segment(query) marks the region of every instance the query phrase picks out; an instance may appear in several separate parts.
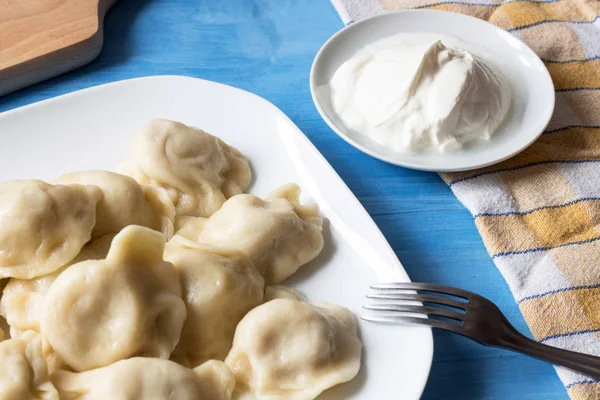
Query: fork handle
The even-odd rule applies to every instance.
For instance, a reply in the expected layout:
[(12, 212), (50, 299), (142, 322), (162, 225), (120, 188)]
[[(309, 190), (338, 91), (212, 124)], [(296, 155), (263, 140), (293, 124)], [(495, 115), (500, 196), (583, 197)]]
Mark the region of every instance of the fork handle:
[(562, 366), (593, 378), (600, 379), (600, 357), (590, 355), (562, 349), (537, 342), (526, 337), (515, 330), (511, 330), (511, 334), (504, 335), (503, 340), (499, 341), (498, 346), (502, 347), (528, 355), (551, 363), (555, 365)]

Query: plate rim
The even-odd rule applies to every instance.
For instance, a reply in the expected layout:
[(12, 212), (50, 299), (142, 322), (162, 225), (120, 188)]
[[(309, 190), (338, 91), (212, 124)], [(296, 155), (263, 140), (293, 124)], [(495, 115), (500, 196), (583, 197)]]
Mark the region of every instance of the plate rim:
[[(297, 125), (278, 107), (268, 100), (252, 92), (222, 83), (185, 75), (169, 74), (162, 75), (150, 75), (125, 79), (104, 83), (73, 91), (38, 101), (5, 111), (0, 113), (0, 124), (6, 118), (14, 114), (18, 114), (42, 107), (47, 104), (62, 100), (85, 95), (111, 87), (126, 85), (134, 81), (171, 80), (169, 79), (199, 81), (205, 84), (220, 86), (228, 90), (234, 90), (250, 96), (255, 100), (262, 103), (268, 107), (281, 118), (285, 120), (289, 126), (293, 128), (295, 134), (312, 154), (329, 170), (330, 175), (350, 193), (356, 201), (356, 206), (362, 209), (378, 235), (377, 240), (383, 242), (387, 250), (393, 254), (396, 260), (395, 267), (411, 281), (409, 275), (381, 230), (356, 196), (350, 189), (329, 162)], [(424, 368), (419, 381), (415, 386), (415, 392), (421, 397), (425, 389), (430, 376), (433, 361), (434, 349), (433, 330), (424, 328), (422, 337)]]
[[(497, 164), (510, 158), (523, 151), (534, 143), (543, 133), (552, 118), (556, 104), (556, 91), (550, 73), (538, 55), (522, 40), (503, 29), (485, 20), (468, 15), (451, 11), (439, 10), (411, 9), (405, 10), (388, 11), (348, 24), (333, 34), (320, 48), (313, 60), (310, 71), (309, 84), (312, 100), (321, 117), (330, 128), (341, 138), (355, 148), (379, 160), (398, 166), (410, 169), (431, 172), (457, 172), (468, 171)], [(318, 94), (318, 88), (316, 84), (316, 71), (324, 54), (338, 37), (347, 31), (363, 24), (370, 23), (374, 20), (386, 18), (397, 18), (397, 15), (405, 15), (407, 14), (443, 15), (452, 14), (456, 17), (464, 18), (483, 25), (487, 25), (502, 36), (507, 35), (522, 44), (530, 54), (534, 56), (538, 65), (542, 66), (545, 81), (552, 89), (552, 96), (548, 113), (544, 117), (544, 121), (540, 126), (539, 132), (534, 135), (521, 147), (509, 153), (486, 162), (453, 168), (437, 167), (394, 158), (379, 153), (356, 141), (348, 135), (333, 122), (322, 106)], [(399, 29), (398, 33), (403, 32)]]

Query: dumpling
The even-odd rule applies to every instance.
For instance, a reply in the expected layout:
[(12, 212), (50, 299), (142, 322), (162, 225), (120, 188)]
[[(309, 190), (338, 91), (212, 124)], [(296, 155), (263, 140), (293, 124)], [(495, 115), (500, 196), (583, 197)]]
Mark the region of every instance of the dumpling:
[(186, 308), (181, 296), (181, 287), (177, 271), (172, 264), (163, 260), (163, 255), (165, 240), (162, 234), (144, 227), (132, 225), (123, 229), (113, 240), (106, 259), (85, 261), (72, 265), (59, 275), (49, 288), (40, 322), (41, 332), (64, 361), (77, 372), (105, 366), (122, 359), (137, 356), (168, 358), (178, 342), (186, 315)]
[(235, 379), (230, 369), (224, 362), (216, 360), (210, 360), (193, 369), (194, 373), (199, 377), (201, 384), (201, 395), (198, 399), (207, 400), (231, 400), (235, 385)]
[(44, 303), (45, 294), (53, 280), (62, 272), (62, 268), (52, 273), (31, 280), (12, 278), (9, 282), (4, 290), (4, 294), (0, 302), (0, 313), (7, 321), (10, 326), (11, 337), (17, 337), (23, 332), (27, 330), (40, 331), (39, 324), (39, 316), (41, 312), (40, 308)]
[(176, 217), (175, 224), (175, 235), (181, 237), (194, 241), (198, 241), (200, 235), (209, 218), (197, 217), (183, 216), (185, 217)]
[(133, 150), (119, 167), (119, 172), (132, 177), (143, 185), (153, 185), (166, 188), (176, 208), (177, 215), (209, 216), (221, 207), (227, 198), (243, 192), (251, 183), (251, 171), (247, 159), (236, 149), (228, 145), (218, 138), (202, 130), (176, 122), (162, 119), (156, 119), (150, 121), (140, 129), (134, 141)]
[(323, 391), (340, 383), (351, 380), (358, 372), (360, 367), (361, 344), (357, 336), (357, 327), (352, 312), (342, 307), (328, 304), (314, 305), (290, 299), (276, 299), (263, 304), (249, 312), (239, 324), (236, 330), (232, 349), (224, 362), (232, 369), (237, 383), (236, 393), (251, 392), (257, 400), (307, 400), (314, 399)]
[(284, 298), (302, 301), (307, 302), (308, 300), (306, 296), (298, 290), (293, 288), (282, 286), (277, 285), (273, 286), (268, 286), (265, 291), (264, 302)]
[(98, 202), (96, 223), (91, 236), (96, 238), (113, 233), (117, 233), (127, 225), (141, 225), (162, 232), (169, 239), (173, 233), (173, 222), (175, 215), (175, 209), (166, 191), (160, 188), (140, 186), (135, 180), (127, 176), (108, 171), (92, 170), (66, 174), (53, 182), (66, 185), (73, 184), (95, 185), (103, 191), (102, 199)]
[(46, 294), (50, 286), (62, 272), (69, 266), (76, 263), (87, 260), (95, 260), (105, 258), (108, 253), (109, 248), (114, 235), (106, 235), (83, 247), (81, 251), (77, 257), (67, 265), (49, 274), (38, 277), (31, 280), (12, 278), (10, 280), (4, 289), (3, 295), (0, 301), (0, 315), (4, 316), (10, 325), (11, 337), (18, 337), (23, 332), (29, 330), (40, 332), (40, 320), (45, 302)]
[(293, 183), (274, 190), (265, 200), (249, 194), (243, 194), (232, 197), (214, 214), (208, 219), (191, 221), (193, 229), (183, 226), (181, 234), (188, 237), (194, 237), (197, 241), (240, 250), (249, 255), (253, 263), (264, 275), (266, 284), (270, 285), (279, 283), (294, 273), (303, 265), (315, 258), (323, 248), (322, 219), (319, 215), (318, 205), (300, 205), (299, 200), (299, 187)]
[(102, 195), (101, 191), (93, 186), (71, 185), (73, 186), (53, 185), (37, 180), (17, 180), (0, 183), (0, 277), (13, 277), (28, 279), (51, 273), (75, 258), (83, 246), (90, 240), (92, 229), (96, 221), (96, 205)]
[(176, 236), (167, 244), (164, 258), (175, 265), (180, 275), (183, 297), (187, 307), (187, 318), (184, 324), (180, 341), (173, 354), (172, 359), (185, 365), (196, 366), (209, 359), (223, 360), (231, 348), (235, 327), (248, 311), (261, 304), (263, 300), (264, 280), (245, 254), (238, 251), (200, 244)]
[(101, 368), (79, 373), (60, 371), (53, 376), (53, 380), (60, 394), (62, 400), (104, 400), (108, 399), (131, 400), (145, 400), (149, 399), (172, 400), (230, 400), (235, 385), (235, 381), (230, 370), (221, 361), (212, 361), (194, 369), (190, 369), (168, 360), (138, 357), (120, 361), (111, 365)]
[(50, 375), (59, 366), (57, 358), (53, 355), (52, 350), (41, 336), (31, 332), (27, 332), (20, 338), (14, 338), (0, 342), (0, 400), (59, 400), (58, 392), (50, 380)]

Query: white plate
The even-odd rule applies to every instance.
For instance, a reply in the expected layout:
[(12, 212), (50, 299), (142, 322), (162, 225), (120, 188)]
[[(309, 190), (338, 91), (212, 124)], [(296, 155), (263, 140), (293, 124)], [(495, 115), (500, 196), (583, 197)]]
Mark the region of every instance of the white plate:
[[(431, 171), (458, 171), (479, 168), (503, 161), (523, 150), (537, 139), (549, 122), (554, 109), (555, 95), (552, 80), (544, 64), (529, 47), (509, 33), (483, 20), (457, 13), (433, 10), (408, 10), (381, 14), (350, 25), (333, 35), (322, 47), (315, 58), (311, 69), (310, 86), (313, 100), (319, 112), (328, 125), (342, 138), (363, 152), (387, 162), (409, 168)], [(513, 91), (512, 105), (506, 120), (496, 132), (491, 141), (475, 144), (460, 151), (449, 153), (404, 153), (393, 150), (377, 143), (365, 136), (344, 126), (331, 109), (327, 84), (339, 66), (360, 49), (373, 42), (402, 32), (409, 33), (436, 33), (453, 36), (468, 44), (466, 49), (483, 58), (501, 71), (509, 78)]]
[[(311, 300), (324, 300), (347, 306), (358, 316), (370, 283), (389, 280), (408, 281), (408, 276), (387, 242), (373, 221), (352, 193), (311, 143), (283, 112), (267, 101), (253, 94), (225, 85), (193, 78), (174, 76), (161, 76), (127, 80), (80, 91), (0, 114), (0, 179), (30, 178), (51, 179), (70, 171), (90, 169), (113, 169), (130, 148), (135, 127), (152, 118), (168, 118), (206, 129), (242, 151), (250, 160), (256, 178), (250, 192), (263, 196), (280, 185), (292, 181), (300, 183), (305, 199), (316, 200), (328, 222), (325, 229), (326, 245), (322, 254), (289, 282), (307, 294)], [(425, 385), (432, 359), (433, 345), (431, 331), (426, 328), (377, 325), (360, 321), (359, 326), (364, 348), (361, 374), (353, 381), (327, 392), (319, 399), (418, 399)]]

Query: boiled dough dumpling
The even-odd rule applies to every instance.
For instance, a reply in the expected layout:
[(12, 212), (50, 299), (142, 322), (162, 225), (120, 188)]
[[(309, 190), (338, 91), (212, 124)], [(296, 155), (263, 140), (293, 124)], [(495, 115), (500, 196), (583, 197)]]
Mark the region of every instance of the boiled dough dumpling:
[(184, 325), (180, 341), (174, 352), (173, 359), (186, 365), (195, 366), (209, 359), (224, 359), (231, 347), (235, 327), (248, 311), (261, 304), (263, 300), (264, 280), (245, 254), (237, 251), (196, 243), (177, 236), (167, 244), (164, 259), (174, 264), (180, 275), (184, 300), (187, 307), (187, 318)]
[(218, 138), (200, 129), (187, 126), (181, 123), (162, 119), (156, 119), (149, 122), (140, 129), (134, 141), (133, 150), (118, 168), (119, 172), (132, 177), (141, 184), (163, 187), (168, 191), (176, 208), (177, 215), (209, 216), (221, 207), (227, 198), (243, 192), (251, 183), (251, 171), (247, 159), (236, 149), (228, 145)]
[(131, 225), (123, 229), (113, 240), (106, 259), (85, 261), (69, 266), (51, 285), (48, 291), (41, 320), (41, 332), (55, 349), (57, 354), (74, 370), (81, 371), (108, 365), (122, 359), (138, 355), (151, 357), (168, 358), (178, 341), (186, 314), (186, 308), (181, 296), (181, 287), (176, 269), (172, 264), (162, 260), (165, 240), (162, 234), (144, 227)]
[(50, 347), (41, 336), (32, 332), (26, 332), (22, 337), (6, 340), (0, 343), (0, 400), (59, 400), (58, 393), (50, 380), (50, 375), (59, 365), (57, 360)]
[(112, 172), (95, 170), (68, 173), (54, 181), (54, 183), (65, 184), (77, 184), (94, 185), (100, 188), (104, 194), (98, 204), (96, 222), (92, 234), (95, 238), (113, 233), (117, 233), (127, 225), (141, 225), (162, 232), (168, 239), (172, 235), (175, 210), (167, 192), (163, 189), (155, 187), (143, 187), (130, 177)]
[(145, 400), (149, 399), (166, 400), (230, 400), (235, 384), (231, 371), (221, 361), (211, 361), (195, 369), (190, 369), (168, 360), (138, 357), (120, 361), (111, 365), (101, 368), (79, 373), (60, 371), (55, 374), (53, 378), (62, 400), (105, 400), (109, 399), (130, 400)]
[(235, 385), (235, 379), (229, 367), (224, 362), (216, 360), (210, 360), (193, 369), (194, 373), (198, 376), (201, 383), (201, 395), (198, 399), (207, 400), (231, 400)]
[(49, 274), (29, 280), (23, 279), (11, 278), (4, 289), (2, 297), (0, 300), (0, 315), (6, 318), (10, 326), (11, 337), (17, 337), (23, 332), (29, 330), (40, 332), (40, 320), (45, 302), (47, 292), (50, 286), (62, 272), (69, 266), (76, 263), (87, 260), (95, 260), (105, 258), (108, 253), (109, 248), (114, 235), (107, 235), (84, 246), (81, 251), (73, 261), (67, 265)]
[(268, 286), (265, 291), (264, 302), (283, 298), (297, 300), (307, 302), (308, 300), (306, 296), (303, 293), (296, 289), (288, 287), (277, 285), (272, 286)]
[(291, 299), (276, 299), (265, 303), (249, 312), (239, 324), (236, 330), (232, 349), (224, 362), (233, 370), (240, 394), (248, 391), (258, 400), (307, 400), (314, 399), (323, 391), (340, 383), (351, 380), (357, 373), (360, 366), (361, 344), (357, 336), (357, 328), (352, 312), (342, 307), (328, 304), (314, 305)]
[[(264, 200), (253, 195), (245, 194), (234, 196), (225, 203), (222, 208), (205, 221), (195, 221), (189, 222), (198, 226), (197, 241), (238, 249), (249, 255), (253, 263), (264, 275), (266, 284), (278, 284), (294, 273), (303, 265), (315, 258), (323, 248), (322, 219), (319, 215), (319, 208), (315, 205), (301, 205), (299, 201), (300, 188), (293, 183), (277, 189)], [(182, 230), (187, 230), (185, 225)]]
[(90, 240), (92, 229), (96, 221), (96, 205), (102, 195), (101, 191), (93, 186), (73, 185), (69, 186), (53, 185), (37, 180), (17, 180), (0, 183), (0, 277), (14, 277), (28, 279), (51, 273), (75, 258), (83, 246)]

